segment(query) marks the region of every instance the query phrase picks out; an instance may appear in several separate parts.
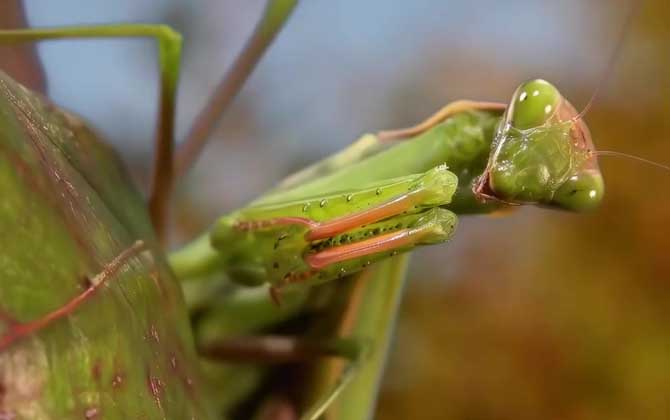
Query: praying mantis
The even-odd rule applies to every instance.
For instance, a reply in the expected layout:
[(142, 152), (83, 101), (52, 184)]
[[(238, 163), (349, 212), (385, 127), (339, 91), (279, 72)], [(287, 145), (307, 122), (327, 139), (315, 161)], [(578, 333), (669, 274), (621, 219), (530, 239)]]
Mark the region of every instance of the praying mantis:
[[(504, 104), (481, 103), (466, 101), (452, 103), (420, 125), (404, 130), (381, 132), (371, 143), (366, 136), (350, 147), (355, 150), (364, 141), (365, 148), (376, 148), (381, 141), (412, 139), (387, 151), (372, 153), (358, 162), (346, 162), (342, 167), (315, 177), (328, 162), (321, 162), (290, 179), (275, 192), (248, 207), (221, 219), (213, 229), (210, 240), (232, 278), (255, 285), (270, 283), (275, 294), (283, 284), (325, 282), (364, 267), (385, 254), (409, 250), (418, 244), (442, 242), (449, 238), (456, 225), (455, 214), (437, 209), (452, 206), (458, 213), (491, 211), (490, 201), (507, 205), (538, 204), (576, 211), (583, 211), (596, 207), (603, 195), (603, 182), (596, 163), (593, 145), (587, 128), (574, 109), (551, 84), (543, 80), (535, 80), (523, 84), (518, 88), (502, 121), (470, 113), (474, 111), (505, 108)], [(480, 140), (481, 146), (472, 153), (461, 157), (456, 152)], [(430, 147), (439, 148), (424, 161), (412, 157)], [(460, 139), (451, 130), (460, 133), (470, 131), (477, 133), (470, 138)], [(293, 188), (291, 184), (302, 177), (311, 181)], [(475, 165), (481, 165), (485, 154), (489, 161), (483, 170)]]
[[(295, 174), (276, 189), (249, 206), (219, 220), (208, 239), (218, 257), (202, 253), (203, 243), (199, 241), (192, 245), (196, 252), (187, 249), (173, 256), (173, 266), (180, 277), (202, 276), (210, 269), (224, 269), (230, 277), (246, 284), (271, 284), (270, 292), (275, 302), (280, 303), (280, 288), (294, 286), (300, 288), (338, 279), (366, 268), (374, 261), (408, 251), (418, 245), (449, 240), (455, 228), (456, 216), (449, 208), (460, 214), (490, 212), (504, 206), (527, 204), (543, 205), (573, 211), (593, 210), (600, 203), (604, 189), (588, 129), (572, 105), (549, 83), (543, 80), (532, 80), (519, 86), (508, 105), (467, 101), (453, 102), (416, 127), (365, 136), (341, 154), (365, 156), (338, 167), (332, 160), (342, 161), (338, 155)], [(315, 418), (326, 407), (319, 407), (306, 418)], [(396, 142), (387, 149), (378, 151), (382, 142)], [(425, 159), (407, 158), (418, 155), (420, 150)]]
[[(355, 369), (346, 372), (335, 388), (326, 387), (325, 400), (318, 401), (305, 417), (312, 418), (321, 414), (336, 395), (356, 388), (358, 379), (370, 378), (365, 398), (371, 399), (383, 359), (383, 343), (387, 340), (402, 282), (403, 256), (395, 256), (418, 245), (449, 240), (454, 230), (458, 214), (492, 212), (509, 205), (534, 204), (576, 211), (594, 208), (602, 198), (603, 184), (588, 130), (577, 112), (550, 83), (538, 79), (519, 86), (509, 105), (468, 101), (453, 103), (423, 124), (407, 130), (396, 130), (365, 136), (344, 151), (283, 181), (279, 186), (248, 206), (220, 219), (213, 228), (194, 243), (170, 256), (171, 269), (185, 282), (197, 283), (200, 276), (224, 275), (237, 286), (268, 285), (273, 301), (266, 292), (258, 296), (268, 305), (290, 306), (289, 300), (320, 286), (336, 288), (338, 282), (352, 282), (351, 273), (369, 277), (362, 290), (351, 290), (364, 297), (362, 306), (383, 321), (386, 331), (373, 322), (365, 332), (365, 318), (356, 325), (373, 342), (338, 342), (329, 354), (343, 355), (355, 361)], [(117, 28), (83, 28), (78, 36), (158, 35), (160, 39), (176, 38), (165, 28), (128, 26)], [(175, 50), (167, 41), (161, 48), (164, 67), (164, 119), (170, 121), (171, 99), (176, 81)], [(63, 35), (72, 36), (76, 29), (54, 32), (30, 31), (21, 35), (33, 40)], [(253, 326), (258, 329), (278, 320), (271, 317), (266, 324)], [(160, 205), (153, 216), (161, 220)], [(163, 160), (171, 151), (162, 149)], [(358, 418), (343, 412), (342, 418)], [(370, 366), (377, 372), (365, 372)], [(381, 309), (375, 310), (376, 298)], [(169, 122), (162, 129), (170, 131)]]

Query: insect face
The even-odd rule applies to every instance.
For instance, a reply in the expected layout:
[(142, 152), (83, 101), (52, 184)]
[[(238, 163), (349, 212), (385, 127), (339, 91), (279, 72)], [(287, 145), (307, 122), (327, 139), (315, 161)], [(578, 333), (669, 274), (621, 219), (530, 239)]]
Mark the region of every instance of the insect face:
[(575, 109), (552, 84), (540, 79), (524, 82), (515, 92), (496, 134), (486, 170), (474, 187), (475, 194), (482, 199), (493, 199), (513, 204), (540, 204), (575, 211), (589, 210), (596, 207), (602, 199), (604, 188), (588, 128)]

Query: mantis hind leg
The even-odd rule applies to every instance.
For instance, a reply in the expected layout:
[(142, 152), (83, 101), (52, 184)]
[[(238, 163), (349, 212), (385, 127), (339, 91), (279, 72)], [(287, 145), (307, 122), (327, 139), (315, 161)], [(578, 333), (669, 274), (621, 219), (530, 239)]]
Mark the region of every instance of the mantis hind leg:
[(444, 121), (448, 118), (457, 113), (473, 110), (484, 110), (503, 111), (507, 105), (503, 103), (491, 102), (483, 102), (468, 100), (459, 100), (448, 104), (429, 117), (425, 120), (414, 126), (406, 128), (390, 130), (380, 131), (377, 135), (380, 141), (384, 141), (411, 138), (428, 130), (434, 126)]
[(43, 28), (8, 30), (0, 30), (0, 43), (13, 44), (60, 39), (89, 38), (128, 38), (145, 37), (154, 38), (158, 44), (160, 76), (160, 101), (155, 143), (154, 165), (149, 200), (150, 215), (155, 228), (160, 237), (166, 222), (166, 206), (173, 182), (173, 164), (176, 91), (179, 72), (182, 40), (180, 35), (168, 26), (153, 24), (119, 24), (114, 25), (77, 26), (54, 28)]

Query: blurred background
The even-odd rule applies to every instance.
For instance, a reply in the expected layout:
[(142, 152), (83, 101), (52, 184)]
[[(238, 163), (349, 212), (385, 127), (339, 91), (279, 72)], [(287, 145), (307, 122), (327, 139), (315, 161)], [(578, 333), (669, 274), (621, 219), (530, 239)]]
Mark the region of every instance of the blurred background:
[[(606, 69), (634, 0), (506, 1), (423, 0), (406, 2), (340, 0), (302, 3), (228, 113), (194, 171), (180, 185), (174, 213), (174, 246), (206, 228), (216, 217), (248, 202), (291, 171), (340, 149), (365, 132), (411, 125), (450, 101), (462, 98), (507, 101), (520, 81), (537, 76), (553, 81), (578, 109), (584, 106), (601, 79), (610, 74), (587, 118), (597, 148), (631, 153), (670, 163), (670, 4), (665, 0), (647, 0), (633, 22), (613, 67)], [(418, 251), (413, 259), (410, 279), (378, 408), (378, 419), (670, 419), (670, 237), (668, 228), (670, 173), (630, 161), (605, 157), (601, 162), (608, 190), (602, 209), (585, 216), (532, 208), (519, 210), (506, 217), (465, 217), (453, 242)], [(38, 47), (49, 76), (49, 94), (56, 102), (85, 116), (116, 146), (142, 186), (146, 184), (150, 162), (157, 93), (156, 59), (152, 41), (55, 41)], [(264, 4), (262, 0), (235, 1), (119, 0), (113, 2), (25, 0), (30, 23), (35, 26), (124, 22), (164, 22), (172, 25), (186, 36), (178, 106), (180, 138), (249, 34)]]

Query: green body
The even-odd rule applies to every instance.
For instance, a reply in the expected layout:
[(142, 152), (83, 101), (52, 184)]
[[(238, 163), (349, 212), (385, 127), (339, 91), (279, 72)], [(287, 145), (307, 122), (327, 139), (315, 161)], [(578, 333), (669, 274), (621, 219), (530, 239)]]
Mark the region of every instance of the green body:
[[(364, 206), (374, 206), (402, 193), (402, 189), (382, 188), (382, 195), (377, 195), (377, 185), (392, 186), (399, 180), (409, 185), (422, 175), (444, 164), (449, 170), (442, 175), (450, 187), (444, 188), (439, 199), (426, 201), (422, 214), (431, 209), (447, 218), (449, 227), (455, 225), (455, 214), (481, 213), (499, 209), (500, 203), (479, 201), (472, 192), (475, 182), (486, 166), (497, 127), (502, 119), (499, 112), (469, 111), (459, 113), (415, 138), (384, 145), (373, 135), (366, 135), (353, 146), (282, 182), (279, 187), (242, 209), (220, 219), (209, 234), (202, 237), (170, 256), (171, 266), (182, 280), (202, 280), (192, 284), (197, 290), (204, 280), (227, 272), (227, 278), (246, 285), (264, 282), (275, 284), (282, 279), (285, 272), (273, 277), (267, 275), (277, 261), (275, 245), (278, 236), (289, 234), (294, 251), (281, 256), (280, 267), (288, 263), (302, 268), (304, 252), (315, 248), (304, 239), (308, 228), (301, 225), (283, 225), (280, 232), (275, 229), (237, 230), (235, 226), (237, 222), (253, 220), (258, 222), (278, 217), (304, 216), (303, 210), (316, 211), (307, 215), (315, 220), (325, 220), (350, 213), (346, 198), (366, 191), (361, 185), (372, 184), (374, 188), (367, 188), (367, 197), (373, 199)], [(330, 296), (333, 288), (339, 291), (329, 299), (327, 314), (314, 314), (314, 323), (309, 334), (315, 337), (354, 337), (371, 344), (352, 381), (340, 391), (344, 394), (333, 403), (336, 411), (347, 412), (341, 418), (365, 418), (372, 412), (405, 279), (406, 256), (399, 255), (388, 261), (381, 261), (362, 273), (366, 280), (360, 287), (365, 300), (353, 309), (347, 297), (352, 284), (358, 284), (357, 276), (342, 278), (343, 273), (348, 274), (367, 266), (370, 259), (337, 265), (322, 271), (322, 276), (296, 286), (290, 296), (299, 296), (300, 306), (292, 307), (293, 317), (322, 305), (323, 296)], [(331, 366), (331, 362), (325, 361), (316, 371), (305, 398), (305, 406), (319, 406), (340, 380), (341, 368)], [(204, 344), (219, 332), (224, 334), (234, 317), (227, 310), (222, 317), (220, 307), (234, 302), (205, 303), (206, 309), (196, 325), (200, 342)], [(251, 332), (269, 328), (287, 317), (277, 314), (244, 331)], [(353, 325), (343, 329), (339, 324), (340, 314), (353, 311)], [(266, 291), (260, 292), (257, 303), (247, 305), (264, 307), (272, 304)], [(329, 279), (335, 280), (307, 295), (308, 287)], [(407, 215), (399, 215), (379, 223), (394, 226)], [(333, 205), (321, 207), (322, 200), (332, 201)], [(394, 254), (390, 252), (375, 259), (386, 259)], [(333, 244), (342, 236), (330, 238)], [(351, 232), (346, 232), (347, 240), (352, 239)], [(363, 142), (365, 150), (356, 150)], [(450, 238), (449, 231), (441, 240)], [(357, 232), (364, 231), (368, 227), (360, 227)], [(286, 310), (282, 301), (281, 312)]]
[[(302, 257), (311, 245), (303, 237), (308, 229), (300, 225), (283, 225), (265, 229), (245, 230), (236, 229), (236, 223), (247, 221), (266, 221), (274, 218), (296, 216), (309, 218), (315, 221), (324, 221), (382, 203), (402, 193), (402, 182), (412, 183), (418, 176), (440, 166), (445, 166), (451, 174), (442, 174), (445, 183), (439, 197), (427, 200), (421, 208), (440, 206), (458, 214), (479, 213), (491, 211), (500, 207), (499, 203), (478, 201), (473, 192), (473, 185), (486, 166), (500, 116), (497, 112), (470, 111), (457, 114), (415, 138), (383, 146), (374, 135), (365, 135), (367, 149), (374, 152), (358, 154), (334, 162), (328, 159), (320, 165), (328, 170), (320, 170), (314, 177), (307, 173), (300, 174), (300, 179), (310, 179), (295, 185), (284, 182), (280, 188), (256, 200), (248, 207), (227, 215), (218, 221), (210, 235), (205, 235), (171, 255), (171, 264), (181, 279), (199, 278), (223, 271), (240, 274), (232, 278), (246, 284), (275, 283), (288, 272), (282, 270), (274, 276), (266, 276), (277, 260), (273, 256), (278, 237), (288, 235), (286, 242), (295, 252), (287, 257)], [(347, 197), (365, 197), (366, 193), (373, 200), (366, 202), (356, 199), (347, 201)], [(365, 193), (361, 186), (366, 184), (372, 185)]]
[[(316, 165), (320, 169), (318, 177), (303, 173), (296, 177), (311, 180), (293, 185), (285, 181), (279, 188), (244, 208), (219, 220), (209, 236), (205, 235), (170, 257), (172, 265), (181, 279), (205, 279), (224, 271), (231, 280), (247, 284), (280, 281), (284, 273), (274, 277), (265, 275), (273, 267), (277, 256), (274, 246), (278, 235), (287, 234), (285, 225), (281, 234), (274, 230), (239, 231), (234, 228), (236, 222), (247, 220), (261, 221), (280, 216), (302, 216), (304, 207), (318, 211), (308, 215), (318, 221), (347, 214), (347, 196), (362, 193), (361, 184), (374, 184), (367, 193), (372, 200), (367, 206), (378, 204), (403, 191), (390, 188), (387, 195), (377, 195), (377, 185), (391, 186), (400, 179), (409, 185), (419, 176), (441, 165), (449, 168), (442, 177), (449, 182), (449, 188), (444, 188), (438, 200), (427, 201), (422, 215), (432, 208), (428, 214), (440, 213), (450, 226), (455, 225), (455, 213), (481, 213), (500, 208), (500, 203), (478, 201), (473, 193), (473, 184), (486, 166), (497, 125), (502, 120), (499, 112), (468, 111), (458, 114), (413, 139), (383, 145), (372, 135), (363, 136), (367, 144), (367, 153), (341, 152), (349, 158), (333, 162), (329, 159)], [(294, 317), (321, 305), (324, 296), (330, 296), (332, 288), (339, 291), (329, 299), (327, 314), (316, 313), (308, 335), (315, 337), (352, 337), (368, 344), (364, 359), (358, 363), (354, 376), (334, 402), (324, 400), (340, 383), (343, 367), (327, 360), (314, 370), (311, 382), (305, 389), (304, 406), (323, 408), (329, 402), (337, 418), (366, 418), (372, 413), (405, 280), (406, 256), (398, 255), (388, 260), (379, 262), (363, 272), (364, 282), (356, 276), (341, 277), (367, 266), (370, 258), (337, 265), (322, 271), (322, 277), (296, 286), (295, 291), (302, 302), (300, 307), (292, 307)], [(231, 322), (231, 314), (227, 312), (221, 317), (216, 305), (210, 305), (197, 325), (198, 331), (210, 331), (207, 335), (198, 333), (202, 344), (217, 335), (212, 329), (222, 331), (220, 326)], [(302, 258), (307, 248), (314, 249), (305, 240), (306, 227), (293, 225), (294, 252), (282, 255), (280, 263), (304, 264)], [(286, 318), (278, 315), (255, 325), (251, 331), (268, 328)], [(352, 308), (349, 296), (351, 289), (358, 289), (364, 300)], [(335, 279), (307, 296), (308, 287), (329, 279)], [(340, 317), (345, 313), (352, 313), (352, 325), (340, 326)], [(258, 306), (273, 305), (266, 292), (259, 295)], [(404, 214), (379, 223), (395, 226)], [(322, 200), (341, 200), (332, 206), (320, 206)], [(388, 253), (375, 259), (387, 259), (396, 253)], [(346, 232), (347, 239), (351, 240), (354, 232)], [(336, 242), (342, 237), (332, 237), (329, 241)], [(449, 239), (450, 232), (440, 240)], [(283, 301), (280, 312), (286, 309)], [(355, 231), (365, 231), (368, 226)]]
[[(492, 206), (481, 203), (474, 198), (471, 187), (475, 178), (480, 175), (486, 166), (496, 128), (500, 120), (499, 113), (479, 111), (471, 111), (458, 114), (412, 139), (395, 141), (387, 145), (368, 146), (377, 153), (357, 155), (345, 164), (331, 166), (331, 171), (316, 178), (289, 189), (285, 189), (263, 196), (252, 204), (262, 204), (296, 199), (322, 194), (327, 191), (356, 189), (361, 183), (382, 181), (388, 179), (424, 172), (443, 164), (458, 177), (458, 187), (448, 208), (457, 213), (477, 213), (489, 210)], [(377, 144), (381, 143), (372, 135), (366, 135), (370, 143)]]
[[(184, 280), (203, 278), (215, 273), (231, 269), (225, 264), (230, 252), (219, 243), (216, 248), (223, 249), (223, 255), (210, 245), (212, 241), (219, 242), (216, 238), (236, 233), (226, 231), (225, 226), (232, 227), (238, 216), (250, 210), (257, 221), (278, 216), (278, 212), (263, 214), (265, 206), (295, 206), (283, 216), (299, 214), (305, 205), (312, 203), (309, 207), (316, 210), (315, 204), (333, 194), (345, 197), (365, 184), (387, 182), (394, 179), (424, 173), (442, 164), (458, 178), (458, 184), (449, 203), (443, 206), (457, 214), (482, 213), (500, 208), (500, 203), (479, 201), (474, 195), (472, 188), (477, 178), (486, 167), (495, 133), (502, 116), (496, 112), (470, 111), (457, 114), (411, 140), (383, 144), (372, 134), (365, 135), (349, 148), (306, 169), (288, 178), (275, 189), (255, 200), (249, 207), (223, 217), (215, 226), (214, 235), (205, 234), (170, 256), (171, 264), (178, 277)], [(336, 208), (337, 214), (332, 207), (326, 209), (331, 217), (346, 214), (346, 209)], [(252, 248), (248, 247), (248, 260), (258, 259)], [(239, 280), (248, 284), (246, 275)]]

